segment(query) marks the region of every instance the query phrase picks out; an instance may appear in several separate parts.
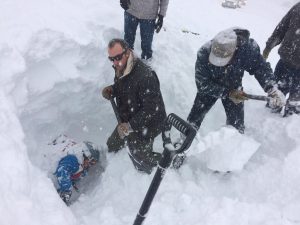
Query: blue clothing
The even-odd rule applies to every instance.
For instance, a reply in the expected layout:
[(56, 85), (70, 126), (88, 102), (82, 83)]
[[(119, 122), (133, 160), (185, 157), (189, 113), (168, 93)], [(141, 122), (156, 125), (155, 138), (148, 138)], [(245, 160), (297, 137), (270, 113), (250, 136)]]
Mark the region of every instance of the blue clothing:
[(198, 51), (196, 64), (195, 67), (195, 78), (198, 91), (194, 104), (188, 117), (188, 121), (199, 128), (206, 114), (218, 99), (221, 98), (226, 112), (227, 120), (227, 124), (234, 126), (242, 133), (244, 129), (244, 107), (243, 103), (235, 105), (228, 97), (230, 91), (242, 88), (242, 79), (245, 71), (249, 72), (249, 74), (254, 75), (261, 86), (266, 92), (275, 85), (275, 79), (270, 64), (265, 61), (260, 53), (260, 49), (257, 43), (253, 39), (249, 38), (250, 34), (248, 30), (236, 29), (235, 31), (237, 35), (237, 48), (233, 57), (228, 65), (221, 67), (217, 67), (209, 62), (209, 56), (211, 49), (211, 42), (205, 45)]
[(55, 174), (56, 175), (59, 187), (59, 191), (63, 192), (67, 191), (71, 191), (73, 184), (74, 180), (72, 176), (75, 175), (78, 171), (80, 167), (79, 161), (75, 155), (68, 155), (64, 157), (59, 161)]
[(141, 43), (141, 47), (142, 51), (141, 58), (144, 59), (148, 59), (152, 57), (152, 43), (154, 34), (155, 26), (155, 20), (153, 19), (139, 19), (137, 18), (125, 11), (124, 14), (124, 32), (125, 32), (124, 36), (124, 40), (128, 43), (130, 48), (134, 50), (134, 45), (136, 34), (137, 26), (140, 25)]

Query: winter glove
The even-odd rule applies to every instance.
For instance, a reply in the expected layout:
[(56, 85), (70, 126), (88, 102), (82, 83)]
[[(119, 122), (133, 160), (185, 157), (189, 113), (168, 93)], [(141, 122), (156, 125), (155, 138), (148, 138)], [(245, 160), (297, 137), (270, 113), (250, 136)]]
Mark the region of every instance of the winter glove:
[(267, 60), (268, 56), (269, 56), (270, 50), (266, 48), (263, 50), (263, 54), (262, 55), (265, 60)]
[(284, 106), (286, 101), (285, 96), (279, 89), (276, 88), (278, 87), (274, 87), (268, 91), (268, 95), (270, 98), (269, 102), (269, 106), (272, 108), (279, 108)]
[(70, 204), (70, 200), (72, 193), (71, 189), (70, 191), (58, 191), (59, 194), (61, 199), (65, 202), (68, 207)]
[(112, 86), (109, 86), (105, 87), (102, 91), (102, 95), (105, 99), (110, 100), (111, 99), (113, 94), (113, 90)]
[(158, 18), (155, 24), (155, 27), (156, 33), (160, 33), (159, 32), (161, 29), (163, 25), (163, 16), (162, 15), (158, 15)]
[(119, 135), (121, 139), (124, 139), (124, 137), (129, 135), (130, 132), (134, 132), (133, 131), (130, 124), (128, 123), (122, 123), (118, 125), (117, 130)]
[(246, 93), (241, 90), (233, 89), (235, 90), (230, 91), (229, 95), (229, 99), (236, 104), (238, 104), (246, 100), (248, 100), (248, 97), (246, 97)]
[(120, 0), (120, 4), (123, 9), (125, 10), (129, 9), (130, 1), (131, 0)]

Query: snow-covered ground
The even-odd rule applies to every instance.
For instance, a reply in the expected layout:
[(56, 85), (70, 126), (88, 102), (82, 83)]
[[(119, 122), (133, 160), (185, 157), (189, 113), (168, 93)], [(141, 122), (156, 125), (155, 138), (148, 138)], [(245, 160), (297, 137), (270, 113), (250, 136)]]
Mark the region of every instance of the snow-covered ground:
[[(1, 172), (0, 187), (0, 225), (97, 224), (110, 225), (132, 224), (154, 174), (144, 175), (135, 171), (125, 151), (107, 157), (106, 171), (90, 183), (89, 187), (71, 207), (66, 207), (60, 199), (50, 178), (47, 163), (47, 143), (63, 132), (78, 141), (88, 140), (102, 146), (117, 123), (109, 103), (100, 96), (101, 88), (113, 82), (113, 71), (107, 57), (106, 46), (111, 37), (123, 37), (123, 12), (117, 1), (105, 0), (26, 0), (2, 0), (0, 19), (0, 144), (1, 148), (0, 167)], [(194, 224), (201, 225), (228, 225), (235, 224), (248, 225), (300, 224), (300, 170), (300, 117), (296, 115), (286, 118), (270, 113), (264, 106), (264, 102), (248, 101), (245, 107), (245, 121), (246, 129), (244, 138), (225, 127), (225, 113), (219, 101), (208, 114), (189, 152), (186, 163), (177, 171), (169, 170), (164, 179), (154, 200), (145, 223), (156, 225)], [(197, 50), (223, 28), (238, 26), (249, 29), (253, 38), (264, 48), (265, 42), (281, 18), (297, 0), (249, 0), (245, 6), (235, 10), (223, 8), (220, 0), (174, 0), (170, 1), (164, 28), (155, 38), (153, 43), (154, 57), (152, 64), (160, 79), (162, 91), (168, 113), (173, 112), (185, 119), (191, 108), (196, 92), (194, 77), (194, 66)], [(209, 168), (213, 164), (225, 162), (222, 158), (216, 158), (216, 153), (209, 155), (210, 150), (218, 151), (223, 146), (225, 153), (238, 146), (242, 149), (258, 148), (243, 169), (227, 175), (212, 173)], [(243, 83), (248, 93), (264, 94), (255, 79), (246, 74)], [(269, 59), (273, 68), (278, 60), (277, 49), (273, 49)], [(136, 51), (140, 55), (140, 38), (137, 34)], [(199, 36), (182, 32), (183, 28), (198, 33)], [(155, 142), (157, 151), (161, 151), (161, 140)]]

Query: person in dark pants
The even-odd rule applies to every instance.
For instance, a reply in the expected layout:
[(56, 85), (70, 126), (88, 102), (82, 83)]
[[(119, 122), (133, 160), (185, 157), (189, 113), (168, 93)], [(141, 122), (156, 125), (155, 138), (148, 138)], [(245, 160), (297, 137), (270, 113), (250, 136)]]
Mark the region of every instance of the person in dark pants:
[(152, 59), (152, 43), (155, 29), (158, 34), (163, 24), (163, 18), (165, 17), (168, 5), (169, 0), (149, 0), (145, 1), (135, 0), (120, 0), (121, 7), (125, 10), (124, 15), (124, 37), (125, 41), (129, 44), (130, 49), (134, 49), (134, 45), (137, 27), (140, 24), (141, 46), (142, 51), (141, 58), (144, 59)]
[(281, 44), (279, 51), (280, 59), (277, 64), (274, 73), (278, 84), (278, 88), (286, 95), (289, 93), (289, 98), (287, 106), (287, 113), (300, 113), (300, 106), (296, 107), (300, 102), (300, 2), (291, 8), (287, 14), (283, 18), (277, 26), (271, 36), (268, 40), (265, 48), (263, 52), (264, 59), (267, 59), (270, 52), (277, 45)]
[(156, 166), (161, 157), (161, 154), (153, 152), (153, 143), (155, 138), (161, 133), (166, 115), (165, 108), (160, 88), (160, 84), (157, 76), (155, 72), (138, 58), (134, 56), (133, 52), (128, 45), (123, 39), (112, 39), (108, 45), (109, 60), (113, 62), (113, 67), (115, 70), (115, 75), (114, 84), (103, 89), (102, 94), (104, 98), (109, 99), (115, 97), (121, 122), (116, 128), (108, 139), (107, 144), (109, 152), (116, 152), (124, 147), (124, 137), (127, 136), (127, 142), (130, 152), (131, 157), (136, 165), (137, 169), (150, 173), (153, 167)]
[(244, 105), (243, 101), (247, 99), (242, 87), (242, 79), (245, 71), (249, 72), (249, 74), (254, 75), (261, 86), (268, 94), (271, 98), (270, 103), (271, 107), (282, 106), (284, 103), (284, 95), (277, 88), (275, 84), (275, 79), (269, 64), (265, 61), (260, 53), (259, 45), (252, 39), (251, 40), (249, 31), (241, 28), (231, 28), (221, 32), (215, 36), (213, 40), (202, 46), (197, 55), (197, 59), (195, 67), (195, 78), (198, 91), (192, 108), (187, 120), (198, 129), (207, 113), (219, 98), (220, 98), (225, 109), (227, 120), (226, 124), (233, 126), (242, 134), (245, 128), (244, 123)]

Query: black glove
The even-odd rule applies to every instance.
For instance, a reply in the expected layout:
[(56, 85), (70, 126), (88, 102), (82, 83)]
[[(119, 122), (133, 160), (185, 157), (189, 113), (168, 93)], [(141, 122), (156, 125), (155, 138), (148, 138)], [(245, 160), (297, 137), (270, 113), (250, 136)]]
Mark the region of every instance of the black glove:
[(155, 27), (156, 33), (160, 33), (159, 32), (161, 29), (163, 25), (163, 16), (162, 15), (158, 15), (158, 18), (155, 24)]
[(59, 194), (61, 199), (65, 202), (68, 207), (70, 204), (70, 200), (72, 193), (72, 191), (58, 191)]
[(130, 1), (131, 0), (120, 0), (120, 4), (123, 9), (125, 10), (129, 9)]

